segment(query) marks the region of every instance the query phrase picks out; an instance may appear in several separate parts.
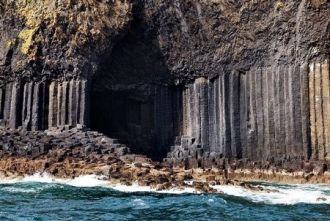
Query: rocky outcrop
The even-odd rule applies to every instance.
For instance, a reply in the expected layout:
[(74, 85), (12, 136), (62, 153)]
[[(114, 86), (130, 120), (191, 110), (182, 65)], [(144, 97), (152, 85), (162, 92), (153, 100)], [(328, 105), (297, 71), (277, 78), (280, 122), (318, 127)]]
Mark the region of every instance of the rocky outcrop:
[[(61, 155), (52, 155), (52, 158), (63, 158), (70, 156), (74, 158), (80, 156), (80, 157), (97, 154), (101, 157), (104, 154), (111, 154), (115, 157), (120, 157), (131, 152), (125, 144), (120, 144), (117, 139), (112, 139), (100, 133), (91, 131), (83, 131), (75, 129), (60, 131), (38, 131), (14, 130), (4, 130), (0, 129), (0, 154), (1, 158), (5, 158), (8, 156), (24, 157), (28, 159), (33, 159), (47, 155), (54, 151), (63, 154)], [(71, 150), (75, 149), (75, 151)]]
[(329, 2), (322, 0), (285, 1), (254, 1), (198, 0), (194, 1), (168, 0), (123, 1), (119, 0), (105, 1), (1, 1), (0, 34), (0, 126), (28, 131), (83, 129), (88, 127), (119, 139), (130, 146), (133, 152), (146, 154), (158, 160), (166, 156), (166, 162), (179, 166), (192, 167), (220, 167), (225, 159), (241, 159), (249, 161), (263, 161), (263, 165), (297, 163), (312, 160), (325, 162), (330, 160), (330, 124), (329, 29)]
[(239, 185), (248, 189), (258, 191), (268, 191), (261, 189), (257, 189), (244, 181), (257, 180), (290, 183), (319, 183), (330, 184), (330, 167), (326, 164), (318, 162), (303, 162), (276, 167), (236, 160), (222, 160), (217, 168), (207, 169), (189, 169), (181, 167), (173, 167), (166, 163), (155, 162), (142, 155), (129, 154), (129, 150), (126, 146), (121, 144), (115, 139), (111, 139), (97, 132), (84, 132), (76, 130), (61, 132), (30, 132), (15, 130), (0, 130), (0, 179), (18, 179), (28, 175), (47, 173), (55, 178), (70, 179), (84, 175), (98, 175), (113, 185), (119, 184), (126, 185), (137, 184), (141, 186), (148, 186), (155, 190), (182, 189), (187, 187), (194, 188), (200, 192), (214, 192), (213, 185)]

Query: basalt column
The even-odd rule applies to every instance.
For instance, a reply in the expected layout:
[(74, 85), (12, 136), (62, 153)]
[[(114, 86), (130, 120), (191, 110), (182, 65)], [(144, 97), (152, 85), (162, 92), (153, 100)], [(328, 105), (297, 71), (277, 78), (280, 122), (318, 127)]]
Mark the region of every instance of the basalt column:
[(80, 125), (85, 126), (89, 126), (90, 122), (90, 86), (88, 81), (78, 81), (78, 104), (79, 104), (78, 108), (77, 121)]
[[(230, 87), (229, 94), (230, 94), (229, 99), (230, 122), (230, 131), (231, 141), (230, 152), (228, 155), (231, 157), (240, 158), (242, 153), (241, 149), (240, 134), (240, 100), (239, 96), (240, 92), (240, 80), (239, 73), (235, 72), (234, 72), (230, 74), (229, 83), (229, 89)], [(260, 90), (260, 94), (261, 96), (261, 92)], [(261, 123), (262, 121), (262, 117), (261, 119)], [(261, 74), (260, 76), (257, 77), (261, 77)]]
[(24, 84), (23, 102), (22, 119), (22, 123), (23, 129), (30, 130), (31, 130), (31, 117), (33, 101), (33, 88), (34, 84), (33, 82), (29, 82)]
[(20, 124), (21, 126), (21, 116), (19, 113), (21, 109), (22, 106), (21, 101), (21, 86), (19, 82), (14, 82), (16, 83), (13, 83), (11, 100), (10, 111), (9, 124), (8, 122), (9, 127), (13, 128), (17, 128)]
[(158, 150), (160, 153), (165, 154), (164, 151), (165, 150), (169, 151), (169, 146), (173, 145), (175, 136), (179, 136), (182, 132), (182, 130), (187, 130), (187, 126), (182, 126), (184, 120), (182, 120), (182, 116), (178, 115), (183, 111), (182, 100), (182, 93), (180, 89), (172, 86), (153, 85), (154, 91), (153, 99), (154, 109), (154, 114), (153, 112), (154, 119), (150, 119), (154, 124), (155, 136), (154, 134), (155, 143), (154, 145), (159, 147)]
[(4, 99), (3, 114), (3, 126), (9, 126), (10, 112), (11, 108), (12, 94), (13, 83), (9, 83), (4, 86), (5, 93)]
[(57, 100), (58, 92), (58, 85), (56, 81), (54, 81), (50, 84), (49, 89), (49, 112), (48, 121), (48, 125), (50, 129), (55, 127), (57, 126), (57, 122), (58, 104)]
[[(309, 138), (308, 83), (306, 65), (300, 65), (296, 64), (291, 66), (276, 66), (266, 67), (259, 69), (253, 69), (240, 77), (241, 92), (240, 109), (240, 126), (242, 149), (242, 157), (254, 160), (269, 159), (281, 159), (286, 156), (292, 159), (308, 159), (310, 152)], [(310, 116), (315, 118), (315, 113)]]
[(208, 91), (209, 87), (208, 82), (206, 79), (202, 78), (196, 80), (197, 93), (199, 94), (198, 98), (198, 102), (199, 107), (197, 107), (198, 112), (199, 110), (200, 116), (200, 129), (199, 131), (201, 139), (200, 138), (201, 143), (201, 147), (206, 151), (210, 150), (209, 149), (209, 112), (208, 105), (209, 107), (208, 96)]
[(86, 81), (73, 81), (63, 82), (54, 81), (50, 82), (11, 82), (4, 85), (0, 88), (0, 125), (12, 128), (17, 128), (21, 127), (26, 130), (31, 130), (35, 131), (40, 130), (52, 129), (65, 126), (74, 127), (79, 124), (87, 126), (89, 119), (88, 111), (89, 103), (88, 97), (89, 99), (88, 85)]
[(313, 63), (309, 65), (309, 88), (310, 110), (310, 122), (311, 136), (312, 158), (318, 160), (325, 160), (330, 161), (330, 93), (329, 70), (329, 60), (322, 63)]
[(0, 87), (0, 119), (4, 118), (3, 117), (3, 113), (4, 101), (5, 98), (4, 97), (5, 94), (5, 90), (4, 89)]
[[(187, 134), (184, 134), (190, 136), (194, 139), (194, 143), (201, 146), (204, 150), (208, 150), (210, 145), (210, 134), (213, 134), (213, 130), (210, 131), (209, 124), (209, 114), (214, 115), (211, 113), (209, 113), (209, 86), (208, 80), (204, 78), (198, 78), (193, 84), (189, 85), (183, 93), (183, 105), (184, 109), (183, 116), (185, 128), (184, 132)], [(214, 106), (212, 103), (210, 106)]]
[(78, 81), (72, 80), (70, 81), (58, 82), (56, 81), (52, 82), (49, 87), (49, 107), (48, 122), (49, 128), (68, 127), (76, 127), (78, 124), (82, 126), (89, 126), (89, 87), (87, 81)]
[(33, 93), (33, 97), (31, 118), (31, 129), (34, 131), (46, 129), (47, 128), (43, 128), (43, 123), (45, 115), (43, 115), (44, 111), (43, 112), (44, 108), (44, 83), (40, 82), (42, 83), (37, 82), (36, 84), (35, 82)]
[(171, 157), (178, 157), (181, 159), (188, 159), (188, 165), (210, 165), (211, 158), (215, 162), (223, 156), (236, 158), (241, 156), (242, 152), (240, 137), (241, 136), (240, 127), (240, 75), (237, 71), (232, 73), (224, 74), (212, 79), (200, 78), (196, 79), (194, 83), (186, 86), (182, 93), (183, 135), (181, 139), (181, 146), (175, 146), (174, 153)]

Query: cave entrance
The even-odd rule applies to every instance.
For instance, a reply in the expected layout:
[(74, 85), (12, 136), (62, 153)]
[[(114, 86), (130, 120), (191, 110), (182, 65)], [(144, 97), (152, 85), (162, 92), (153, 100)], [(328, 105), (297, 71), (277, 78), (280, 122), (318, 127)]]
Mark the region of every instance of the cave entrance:
[(161, 159), (166, 156), (174, 142), (176, 136), (180, 135), (180, 121), (182, 101), (181, 96), (182, 92), (180, 88), (174, 85), (169, 71), (158, 44), (153, 34), (144, 29), (143, 23), (136, 14), (132, 27), (125, 36), (120, 41), (116, 43), (110, 54), (102, 57), (102, 61), (101, 68), (92, 80), (91, 91), (91, 129), (101, 132), (111, 137), (119, 139), (123, 143), (130, 147), (133, 152), (141, 154), (145, 154), (156, 160)]
[(173, 144), (175, 137), (181, 134), (180, 123), (180, 116), (179, 111), (181, 102), (180, 99), (180, 88), (165, 86), (150, 84), (132, 88), (132, 85), (119, 89), (109, 89), (100, 91), (96, 90), (92, 91), (91, 116), (91, 128), (107, 135), (111, 137), (119, 139), (121, 143), (124, 143), (130, 147), (133, 152), (140, 154), (145, 154), (156, 160), (162, 159), (170, 149)]

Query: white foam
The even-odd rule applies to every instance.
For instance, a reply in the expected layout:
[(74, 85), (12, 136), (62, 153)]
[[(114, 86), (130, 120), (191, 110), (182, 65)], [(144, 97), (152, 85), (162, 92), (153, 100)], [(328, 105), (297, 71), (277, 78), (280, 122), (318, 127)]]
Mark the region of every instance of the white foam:
[(149, 206), (144, 200), (140, 199), (133, 199), (131, 203), (135, 209), (145, 209), (149, 208)]
[(20, 181), (23, 182), (33, 182), (48, 183), (52, 183), (56, 182), (56, 179), (47, 173), (37, 173), (30, 176), (27, 176), (21, 179)]
[(85, 175), (81, 176), (71, 179), (64, 179), (56, 178), (52, 176), (47, 173), (36, 173), (36, 174), (29, 176), (28, 176), (21, 178), (16, 178), (12, 179), (6, 178), (7, 179), (2, 179), (0, 183), (3, 184), (10, 184), (20, 182), (29, 182), (50, 183), (56, 183), (79, 187), (91, 187), (104, 186), (108, 185), (108, 181), (105, 180), (103, 176), (91, 175)]
[(135, 183), (129, 186), (120, 184), (110, 184), (110, 182), (104, 179), (104, 176), (91, 175), (87, 175), (81, 176), (71, 179), (64, 179), (56, 178), (52, 176), (47, 173), (36, 173), (36, 174), (22, 178), (18, 178), (10, 179), (7, 178), (2, 180), (0, 183), (7, 183), (28, 182), (51, 183), (55, 183), (68, 185), (78, 187), (109, 187), (115, 190), (123, 192), (154, 192), (174, 194), (191, 193), (198, 193), (194, 188), (190, 187), (184, 188), (185, 189), (174, 188), (166, 190), (157, 191), (148, 186), (141, 186)]
[(284, 204), (289, 205), (301, 203), (305, 203), (316, 204), (321, 203), (330, 204), (330, 197), (329, 193), (326, 193), (328, 187), (324, 187), (315, 185), (291, 185), (275, 187), (265, 187), (271, 190), (270, 192), (264, 191), (255, 191), (247, 189), (242, 187), (236, 186), (230, 186), (221, 185), (217, 186), (213, 186), (216, 190), (221, 191), (228, 195), (236, 196), (245, 198), (254, 202), (260, 202), (270, 204)]
[(35, 189), (30, 189), (15, 187), (5, 187), (1, 189), (3, 190), (2, 191), (13, 193), (37, 193), (41, 190)]
[(104, 176), (90, 175), (83, 175), (85, 176), (80, 176), (71, 180), (67, 180), (63, 183), (65, 184), (77, 187), (95, 187), (106, 186), (110, 183), (104, 179)]
[(115, 184), (108, 186), (111, 188), (118, 191), (130, 193), (137, 192), (150, 192), (152, 191), (151, 187), (147, 186), (140, 186), (136, 183), (131, 184), (133, 185), (127, 186), (128, 185)]
[(7, 178), (1, 178), (0, 183), (1, 184), (13, 184), (19, 182), (20, 182), (21, 179), (13, 178), (9, 178), (5, 177)]
[(136, 183), (131, 184), (130, 186), (118, 184), (110, 185), (110, 189), (111, 188), (118, 191), (130, 193), (137, 192), (154, 192), (161, 193), (174, 194), (193, 193), (200, 193), (191, 187), (187, 187), (183, 189), (181, 188), (176, 188), (174, 187), (170, 189), (166, 190), (162, 190), (158, 191), (148, 186), (141, 186)]
[[(238, 186), (217, 185), (219, 186), (211, 186), (218, 191), (224, 192), (225, 194), (244, 198), (254, 202), (258, 202), (270, 204), (296, 204), (301, 203), (320, 204), (318, 203), (330, 204), (330, 186), (324, 185), (279, 185), (271, 186), (273, 185), (261, 186), (272, 191), (255, 191)], [(51, 183), (55, 183), (69, 185), (77, 187), (107, 187), (118, 191), (131, 193), (134, 192), (152, 192), (172, 194), (180, 194), (187, 193), (198, 194), (199, 192), (191, 186), (183, 188), (178, 188), (174, 187), (168, 190), (162, 190), (158, 191), (148, 186), (139, 186), (138, 183), (133, 183), (132, 185), (128, 186), (120, 184), (112, 184), (101, 176), (93, 175), (88, 175), (77, 177), (73, 179), (62, 179), (56, 178), (46, 173), (36, 173), (36, 174), (22, 178), (15, 178), (11, 179), (7, 178), (1, 178), (0, 184), (11, 184), (19, 182), (30, 182)], [(16, 192), (23, 191), (29, 191), (31, 190), (26, 190), (8, 187), (4, 187), (8, 191)]]

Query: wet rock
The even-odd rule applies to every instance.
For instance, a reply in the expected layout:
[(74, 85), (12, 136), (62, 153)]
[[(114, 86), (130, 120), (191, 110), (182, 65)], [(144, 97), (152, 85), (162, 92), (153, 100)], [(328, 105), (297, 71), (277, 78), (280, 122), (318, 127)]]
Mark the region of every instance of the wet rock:
[(206, 182), (194, 182), (193, 185), (194, 188), (198, 191), (206, 193), (213, 193), (218, 192), (213, 188)]
[(172, 186), (173, 185), (169, 182), (167, 182), (165, 183), (157, 184), (155, 188), (156, 192), (157, 191), (169, 190)]
[(317, 201), (326, 201), (328, 200), (324, 197), (319, 197), (318, 196)]

